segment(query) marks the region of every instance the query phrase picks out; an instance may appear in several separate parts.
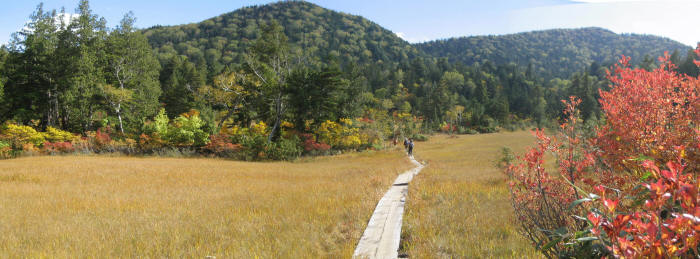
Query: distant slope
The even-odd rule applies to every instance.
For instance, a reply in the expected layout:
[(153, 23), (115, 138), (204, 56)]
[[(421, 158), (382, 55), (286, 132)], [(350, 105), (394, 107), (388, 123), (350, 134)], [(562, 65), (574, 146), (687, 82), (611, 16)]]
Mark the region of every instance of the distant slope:
[(566, 77), (588, 66), (594, 61), (603, 64), (609, 64), (623, 55), (632, 57), (632, 63), (639, 63), (647, 54), (655, 59), (666, 51), (672, 52), (677, 49), (682, 56), (690, 47), (666, 38), (649, 35), (627, 34), (616, 34), (608, 30), (600, 28), (582, 28), (580, 29), (558, 29), (528, 32), (498, 36), (479, 36), (455, 38), (433, 41), (414, 45), (428, 55), (435, 57), (446, 57), (452, 62), (461, 62), (467, 65), (482, 63), (488, 60), (494, 63), (499, 64), (514, 62), (522, 66), (534, 65), (540, 75), (548, 77)]
[(157, 26), (143, 30), (160, 61), (165, 61), (174, 55), (185, 55), (210, 76), (220, 73), (226, 65), (243, 63), (243, 57), (249, 47), (258, 37), (260, 24), (275, 20), (283, 26), (293, 49), (311, 59), (322, 60), (335, 59), (345, 64), (352, 63), (362, 67), (391, 64), (406, 63), (416, 57), (448, 58), (449, 62), (460, 62), (467, 65), (482, 64), (488, 61), (498, 65), (513, 62), (524, 67), (532, 64), (539, 75), (547, 78), (556, 77), (566, 77), (585, 68), (594, 62), (608, 66), (622, 55), (631, 56), (633, 65), (638, 63), (647, 55), (655, 59), (666, 51), (678, 50), (683, 56), (690, 47), (669, 39), (652, 35), (616, 34), (603, 28), (558, 29), (494, 36), (477, 36), (445, 39), (412, 45), (397, 36), (392, 32), (362, 17), (334, 11), (303, 1), (284, 1), (266, 5), (246, 7), (197, 23), (174, 26)]
[(197, 64), (207, 63), (209, 73), (218, 73), (224, 65), (241, 62), (246, 50), (258, 36), (260, 24), (276, 20), (283, 26), (291, 44), (298, 51), (304, 50), (306, 56), (319, 59), (333, 57), (342, 62), (365, 63), (371, 62), (406, 61), (420, 54), (415, 48), (388, 30), (362, 17), (338, 12), (323, 8), (311, 3), (299, 1), (286, 1), (266, 5), (247, 7), (197, 23), (175, 26), (158, 26), (143, 30), (161, 60), (176, 53), (184, 55)]

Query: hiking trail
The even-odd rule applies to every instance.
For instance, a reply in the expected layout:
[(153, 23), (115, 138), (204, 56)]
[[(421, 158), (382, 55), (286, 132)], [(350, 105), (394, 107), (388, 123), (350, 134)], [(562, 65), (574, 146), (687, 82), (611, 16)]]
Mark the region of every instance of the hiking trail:
[(391, 187), (379, 201), (358, 244), (353, 254), (353, 258), (397, 258), (400, 240), (403, 213), (408, 190), (408, 184), (412, 179), (416, 175), (424, 168), (424, 165), (415, 160), (413, 156), (409, 156), (410, 160), (416, 167), (403, 173), (398, 176)]

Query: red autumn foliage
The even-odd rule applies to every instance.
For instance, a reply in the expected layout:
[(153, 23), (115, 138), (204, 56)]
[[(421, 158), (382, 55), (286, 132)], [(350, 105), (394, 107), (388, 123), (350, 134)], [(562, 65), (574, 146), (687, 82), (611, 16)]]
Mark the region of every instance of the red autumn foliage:
[(457, 126), (450, 123), (446, 123), (439, 129), (443, 132), (453, 132), (457, 131)]
[(321, 152), (329, 150), (332, 147), (329, 145), (321, 142), (317, 142), (312, 134), (311, 134), (306, 133), (301, 135), (304, 140), (304, 149), (306, 152), (321, 151)]
[[(566, 108), (565, 112), (566, 120), (562, 125), (562, 131), (556, 136), (547, 136), (543, 130), (535, 130), (536, 146), (528, 150), (524, 156), (518, 158), (518, 163), (509, 165), (506, 169), (506, 173), (509, 177), (509, 185), (511, 193), (511, 200), (519, 227), (520, 233), (530, 240), (546, 257), (559, 257), (572, 254), (573, 249), (562, 244), (555, 244), (551, 242), (560, 238), (552, 233), (540, 230), (565, 230), (565, 233), (572, 233), (583, 230), (586, 225), (570, 216), (569, 204), (581, 198), (583, 194), (573, 185), (588, 186), (594, 182), (591, 171), (594, 164), (593, 154), (587, 149), (586, 142), (581, 136), (581, 121), (579, 117), (579, 111), (575, 108), (581, 100), (572, 97), (569, 101), (565, 101)], [(545, 169), (545, 159), (548, 152), (558, 158), (557, 171), (552, 172)], [(609, 176), (600, 178), (609, 179)]]
[(101, 128), (96, 131), (94, 139), (94, 143), (95, 145), (98, 149), (104, 147), (110, 143), (111, 141), (111, 135), (110, 137), (111, 130), (108, 126), (107, 128)]
[[(537, 145), (507, 169), (513, 204), (521, 231), (545, 256), (552, 257), (583, 255), (605, 257), (609, 256), (633, 258), (697, 257), (700, 253), (697, 246), (700, 239), (700, 214), (697, 176), (700, 159), (700, 78), (692, 78), (675, 73), (667, 55), (662, 60), (662, 67), (652, 71), (630, 68), (625, 56), (609, 75), (611, 85), (609, 91), (600, 91), (600, 103), (606, 122), (594, 131), (593, 137), (585, 138), (577, 130), (576, 99), (572, 98), (567, 103), (567, 121), (563, 124), (559, 137), (546, 136), (542, 131), (536, 131)], [(557, 160), (557, 173), (545, 169), (546, 153), (551, 153)], [(695, 52), (700, 54), (700, 44)]]
[[(595, 202), (601, 202), (606, 210), (590, 211), (587, 217), (592, 224), (591, 233), (600, 240), (609, 240), (608, 248), (616, 255), (624, 256), (630, 258), (655, 258), (688, 256), (693, 253), (697, 256), (700, 228), (700, 212), (698, 191), (697, 172), (691, 173), (686, 172), (682, 158), (678, 156), (677, 161), (668, 162), (665, 169), (660, 169), (650, 159), (641, 164), (651, 172), (654, 180), (647, 181), (641, 185), (648, 191), (648, 195), (643, 196), (643, 205), (618, 208), (621, 200), (616, 193), (612, 193), (603, 188), (598, 188), (597, 193), (601, 198)], [(679, 148), (680, 152), (684, 149)]]
[[(607, 120), (607, 124), (598, 130), (597, 146), (601, 148), (606, 159), (614, 169), (629, 169), (630, 164), (625, 164), (627, 160), (642, 155), (663, 162), (671, 161), (678, 155), (673, 147), (697, 143), (697, 124), (700, 120), (700, 79), (678, 75), (674, 70), (674, 66), (667, 55), (660, 59), (662, 67), (652, 71), (647, 71), (643, 69), (631, 69), (628, 64), (629, 58), (623, 56), (618, 65), (614, 66), (613, 71), (608, 77), (611, 82), (611, 89), (607, 91), (600, 91), (600, 100), (601, 108)], [(686, 150), (687, 159), (695, 165), (700, 161), (700, 154), (696, 144)]]
[(44, 150), (49, 153), (68, 153), (73, 152), (76, 150), (71, 142), (45, 142), (43, 146)]
[(210, 135), (210, 142), (201, 149), (203, 150), (223, 157), (227, 157), (234, 153), (240, 151), (241, 145), (232, 143), (230, 137), (224, 134), (219, 134), (215, 135)]

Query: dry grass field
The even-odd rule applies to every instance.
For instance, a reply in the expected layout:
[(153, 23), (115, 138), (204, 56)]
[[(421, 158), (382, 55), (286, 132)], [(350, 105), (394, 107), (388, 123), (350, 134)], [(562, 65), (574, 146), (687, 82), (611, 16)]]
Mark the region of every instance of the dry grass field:
[(428, 166), (410, 183), (402, 234), (402, 252), (413, 258), (433, 258), (437, 257), (456, 258), (469, 258), (540, 257), (526, 241), (519, 236), (512, 221), (512, 211), (509, 201), (509, 196), (504, 176), (493, 162), (500, 156), (500, 149), (505, 146), (509, 147), (518, 155), (535, 141), (528, 131), (521, 132), (474, 135), (462, 135), (452, 139), (444, 135), (434, 136), (427, 142), (417, 142), (415, 151), (417, 160), (427, 160)]
[(208, 159), (139, 158), (86, 156), (32, 157), (0, 161), (0, 252), (0, 257), (83, 257), (94, 258), (117, 257), (200, 258), (210, 255), (219, 258), (297, 258), (350, 257), (377, 202), (390, 185), (397, 174), (409, 168), (410, 164), (400, 151), (388, 151), (341, 155), (291, 163), (253, 163)]

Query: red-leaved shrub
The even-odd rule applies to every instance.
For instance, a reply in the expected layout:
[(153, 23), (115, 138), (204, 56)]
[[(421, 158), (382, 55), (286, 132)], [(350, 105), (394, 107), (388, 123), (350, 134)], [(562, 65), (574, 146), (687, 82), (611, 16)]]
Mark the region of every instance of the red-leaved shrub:
[(111, 131), (112, 130), (109, 127), (105, 128), (101, 128), (96, 131), (94, 137), (93, 142), (94, 140), (94, 148), (100, 150), (104, 148), (108, 145), (110, 144), (111, 140), (112, 140), (110, 135)]
[[(573, 98), (567, 103), (567, 118), (558, 137), (547, 136), (541, 131), (535, 131), (538, 145), (530, 150), (514, 164), (507, 167), (512, 200), (521, 232), (547, 257), (599, 257), (658, 258), (671, 257), (694, 258), (700, 256), (698, 245), (700, 238), (700, 214), (697, 177), (700, 159), (700, 79), (677, 74), (667, 55), (660, 59), (663, 66), (652, 71), (629, 68), (628, 58), (623, 57), (608, 76), (611, 83), (609, 91), (600, 91), (600, 104), (605, 117), (604, 124), (595, 130), (594, 137), (586, 138), (577, 129), (577, 99)], [(545, 153), (551, 153), (557, 161), (557, 171), (545, 170)], [(700, 43), (696, 52), (700, 54)]]
[(220, 157), (232, 157), (241, 150), (241, 144), (232, 144), (230, 136), (223, 134), (217, 134), (215, 135), (211, 135), (209, 143), (202, 147), (202, 150)]
[(72, 143), (67, 141), (65, 142), (45, 142), (43, 146), (44, 150), (48, 153), (50, 154), (59, 153), (70, 153), (75, 151), (75, 149)]
[(332, 147), (329, 145), (321, 142), (317, 142), (312, 134), (311, 134), (305, 133), (307, 134), (302, 134), (302, 138), (304, 139), (304, 150), (307, 152), (323, 152), (327, 151)]

